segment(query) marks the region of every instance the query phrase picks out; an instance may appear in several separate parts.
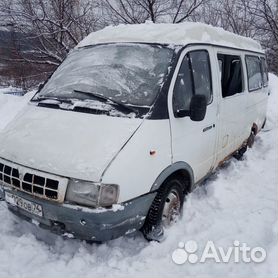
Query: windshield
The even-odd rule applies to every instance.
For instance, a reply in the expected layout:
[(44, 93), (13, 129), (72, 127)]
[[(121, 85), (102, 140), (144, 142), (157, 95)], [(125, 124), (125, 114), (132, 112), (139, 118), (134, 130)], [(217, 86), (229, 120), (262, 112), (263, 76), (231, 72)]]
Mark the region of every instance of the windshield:
[(159, 45), (135, 44), (116, 44), (98, 45), (86, 48), (77, 49), (72, 52), (59, 67), (46, 84), (42, 90), (38, 93), (37, 97), (47, 97), (81, 99), (90, 99), (90, 94), (97, 94), (118, 102), (129, 105), (142, 106), (150, 106), (153, 102), (162, 84), (173, 54), (173, 50)]

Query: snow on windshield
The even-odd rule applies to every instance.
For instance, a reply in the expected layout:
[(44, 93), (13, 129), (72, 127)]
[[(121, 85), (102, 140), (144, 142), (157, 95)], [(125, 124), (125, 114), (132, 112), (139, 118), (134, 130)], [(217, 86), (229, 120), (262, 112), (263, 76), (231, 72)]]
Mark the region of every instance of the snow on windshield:
[(81, 99), (90, 98), (90, 95), (83, 95), (73, 91), (77, 90), (102, 95), (116, 101), (128, 104), (142, 106), (150, 106), (154, 100), (162, 83), (173, 54), (173, 50), (165, 47), (142, 44), (110, 44), (106, 45), (100, 45), (76, 50), (71, 53), (54, 74), (39, 94), (40, 96), (55, 97), (67, 97)]

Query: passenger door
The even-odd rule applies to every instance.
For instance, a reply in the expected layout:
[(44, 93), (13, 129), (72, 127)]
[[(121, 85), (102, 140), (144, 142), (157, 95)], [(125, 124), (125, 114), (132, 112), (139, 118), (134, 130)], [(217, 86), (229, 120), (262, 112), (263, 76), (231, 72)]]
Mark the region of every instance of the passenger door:
[[(213, 55), (212, 47), (189, 47), (182, 53), (178, 63), (170, 86), (168, 104), (170, 117), (172, 138), (172, 162), (183, 161), (190, 165), (194, 173), (194, 181), (197, 182), (207, 174), (213, 167), (215, 159), (215, 154), (217, 122), (217, 94), (213, 93), (217, 80), (214, 75), (216, 59)], [(195, 94), (204, 94), (207, 98), (207, 109), (205, 117), (202, 121), (192, 121), (189, 116), (179, 117), (174, 112), (181, 109), (189, 110), (191, 98)]]
[(242, 59), (242, 53), (239, 51), (219, 48), (215, 48), (215, 52), (217, 56), (219, 68), (218, 67), (219, 75), (219, 135), (217, 147), (217, 164), (221, 162), (228, 157), (243, 144), (244, 140), (247, 139), (251, 131), (251, 127), (248, 124), (246, 109), (246, 94), (244, 80), (244, 75)]

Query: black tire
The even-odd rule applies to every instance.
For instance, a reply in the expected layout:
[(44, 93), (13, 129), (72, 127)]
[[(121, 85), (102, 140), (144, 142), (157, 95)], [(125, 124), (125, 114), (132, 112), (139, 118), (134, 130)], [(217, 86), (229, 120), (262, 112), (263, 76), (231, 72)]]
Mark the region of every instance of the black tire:
[(175, 178), (168, 180), (158, 189), (157, 194), (150, 208), (143, 227), (142, 227), (141, 231), (147, 240), (153, 240), (160, 241), (160, 239), (163, 235), (164, 228), (162, 224), (163, 212), (164, 207), (166, 203), (167, 198), (170, 192), (177, 192), (180, 201), (179, 214), (181, 216), (183, 204), (185, 196), (186, 190), (185, 192), (185, 187), (179, 179)]

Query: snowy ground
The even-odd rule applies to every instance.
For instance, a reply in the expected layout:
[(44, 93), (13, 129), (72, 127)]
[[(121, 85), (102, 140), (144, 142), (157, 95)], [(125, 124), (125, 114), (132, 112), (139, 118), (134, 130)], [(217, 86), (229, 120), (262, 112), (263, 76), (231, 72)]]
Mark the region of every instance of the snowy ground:
[[(31, 224), (23, 222), (8, 212), (4, 203), (0, 202), (0, 277), (70, 277), (143, 276), (154, 277), (169, 276), (184, 277), (188, 276), (207, 277), (277, 277), (278, 248), (277, 165), (278, 98), (278, 78), (270, 74), (271, 95), (269, 99), (268, 120), (265, 130), (257, 136), (254, 148), (248, 151), (243, 161), (231, 160), (223, 167), (204, 185), (189, 195), (184, 207), (184, 217), (176, 226), (167, 231), (166, 240), (160, 244), (155, 242), (147, 243), (138, 232), (135, 236), (122, 238), (100, 245), (92, 245), (76, 240), (66, 240), (42, 230)], [(227, 248), (233, 244), (234, 240), (245, 242), (251, 247), (261, 246), (267, 251), (267, 259), (262, 263), (222, 263), (208, 262), (204, 263), (176, 265), (171, 258), (172, 252), (177, 248), (179, 241), (195, 240), (200, 248), (209, 240), (213, 240), (215, 245)], [(0, 95), (0, 132), (6, 124), (23, 106), (30, 96), (21, 97)]]

